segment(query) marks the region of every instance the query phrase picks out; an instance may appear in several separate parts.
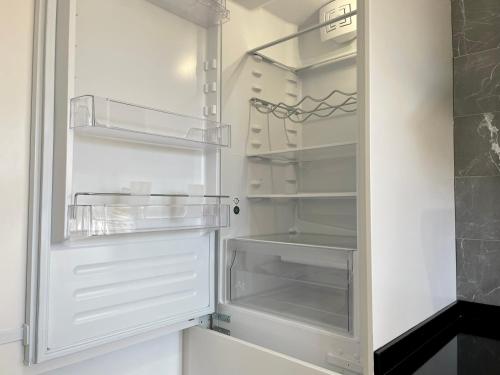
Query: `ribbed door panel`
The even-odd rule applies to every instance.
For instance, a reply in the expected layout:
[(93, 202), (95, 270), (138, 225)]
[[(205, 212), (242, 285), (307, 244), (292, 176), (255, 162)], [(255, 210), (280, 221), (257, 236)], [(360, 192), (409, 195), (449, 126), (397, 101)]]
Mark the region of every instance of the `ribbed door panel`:
[(73, 248), (52, 251), (50, 269), (50, 289), (48, 317), (49, 324), (48, 337), (48, 349), (57, 349), (137, 328), (143, 325), (161, 322), (172, 324), (199, 316), (201, 311), (210, 307), (210, 268), (211, 240), (209, 235), (170, 240), (129, 243), (123, 245)]

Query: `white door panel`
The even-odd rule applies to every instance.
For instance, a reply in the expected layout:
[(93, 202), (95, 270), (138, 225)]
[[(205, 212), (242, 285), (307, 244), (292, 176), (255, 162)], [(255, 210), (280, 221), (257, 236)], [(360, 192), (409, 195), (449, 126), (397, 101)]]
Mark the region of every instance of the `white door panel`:
[(55, 349), (79, 343), (83, 341), (100, 337), (149, 323), (161, 321), (175, 323), (199, 316), (201, 311), (210, 307), (210, 253), (210, 234), (205, 236), (162, 241), (150, 241), (146, 243), (130, 243), (93, 247), (83, 247), (52, 251), (50, 279), (48, 349)]

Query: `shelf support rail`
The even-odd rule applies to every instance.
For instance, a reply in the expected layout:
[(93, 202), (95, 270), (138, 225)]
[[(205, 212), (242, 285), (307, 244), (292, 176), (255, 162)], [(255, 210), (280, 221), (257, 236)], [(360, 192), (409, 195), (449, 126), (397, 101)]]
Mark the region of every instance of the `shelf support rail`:
[(352, 11), (344, 14), (334, 18), (325, 21), (320, 23), (283, 37), (250, 50), (247, 54), (254, 54), (257, 52), (281, 43), (297, 37), (309, 32), (317, 29), (343, 20), (350, 17), (356, 16), (358, 12), (356, 9)]

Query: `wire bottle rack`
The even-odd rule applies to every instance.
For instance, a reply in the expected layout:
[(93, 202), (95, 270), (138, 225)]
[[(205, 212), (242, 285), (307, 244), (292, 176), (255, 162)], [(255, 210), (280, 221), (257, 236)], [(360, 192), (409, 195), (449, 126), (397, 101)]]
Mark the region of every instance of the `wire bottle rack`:
[[(259, 98), (255, 98), (250, 99), (250, 104), (259, 112), (264, 114), (273, 115), (278, 118), (284, 120), (288, 120), (294, 123), (303, 123), (310, 119), (315, 119), (328, 118), (338, 111), (346, 113), (351, 113), (356, 111), (357, 107), (357, 92), (346, 92), (335, 89), (323, 98), (316, 98), (309, 95), (305, 96), (299, 101), (293, 105), (289, 105), (283, 102), (273, 103)], [(334, 102), (336, 99), (336, 105)]]

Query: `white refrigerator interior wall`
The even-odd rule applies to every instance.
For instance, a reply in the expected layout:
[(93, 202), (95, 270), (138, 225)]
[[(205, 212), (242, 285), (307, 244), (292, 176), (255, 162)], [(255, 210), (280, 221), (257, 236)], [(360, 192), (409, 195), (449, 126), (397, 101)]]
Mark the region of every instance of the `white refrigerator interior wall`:
[[(232, 131), (232, 148), (223, 151), (222, 164), (222, 185), (224, 189), (223, 193), (240, 199), (241, 214), (231, 216), (231, 227), (222, 231), (222, 237), (233, 237), (245, 235), (278, 232), (285, 232), (289, 229), (290, 221), (277, 222), (275, 212), (286, 212), (281, 217), (291, 218), (293, 214), (292, 208), (286, 204), (273, 205), (268, 202), (257, 203), (251, 208), (245, 198), (247, 191), (247, 152), (252, 150), (247, 150), (249, 133), (248, 129), (249, 117), (249, 97), (260, 95), (251, 89), (252, 84), (262, 88), (264, 97), (275, 97), (284, 94), (285, 71), (281, 71), (282, 77), (277, 77), (273, 72), (278, 71), (276, 67), (263, 63), (258, 64), (258, 69), (262, 71), (264, 77), (260, 81), (267, 80), (269, 84), (264, 87), (262, 83), (255, 80), (251, 72), (252, 68), (257, 69), (256, 62), (245, 53), (252, 48), (284, 35), (296, 32), (296, 26), (285, 22), (277, 17), (261, 9), (252, 12), (241, 6), (228, 1), (232, 20), (223, 26), (222, 42), (223, 46), (222, 66), (223, 70), (222, 95), (222, 109), (223, 121), (233, 124)], [(292, 52), (288, 45), (278, 51), (284, 56), (288, 56)]]
[(369, 84), (370, 180), (373, 321), (373, 346), (377, 349), (454, 301), (456, 297), (454, 215), (452, 100), (452, 66), (450, 4), (449, 0), (399, 1), (382, 0), (368, 5)]
[[(205, 30), (144, 0), (121, 1), (117, 0), (106, 1), (87, 0), (76, 1), (75, 38), (74, 61), (74, 89), (73, 97), (89, 94), (150, 107), (201, 117), (204, 98), (202, 83), (203, 65)], [(81, 137), (74, 143), (73, 162), (73, 192), (86, 191), (119, 192), (128, 187), (131, 181), (151, 181), (153, 193), (184, 192), (186, 184), (202, 184), (202, 164), (188, 152), (148, 146), (134, 146), (121, 142), (98, 141), (94, 138)], [(178, 37), (172, 30), (182, 30), (182, 37)], [(186, 42), (199, 39), (199, 43)], [(186, 169), (193, 171), (185, 174)]]
[[(285, 126), (298, 128), (293, 138), (298, 145), (290, 145), (284, 131), (284, 121), (273, 116), (260, 113), (250, 106), (250, 98), (258, 98), (277, 103), (294, 104), (306, 95), (325, 97), (335, 89), (350, 92), (356, 92), (356, 59), (296, 74), (249, 55), (248, 50), (297, 31), (298, 25), (286, 21), (266, 9), (247, 7), (228, 1), (232, 21), (223, 25), (222, 72), (223, 83), (222, 102), (222, 121), (232, 124), (232, 148), (223, 151), (222, 181), (223, 193), (239, 198), (240, 214), (231, 216), (231, 228), (221, 230), (222, 238), (279, 233), (287, 233), (295, 227), (298, 232), (337, 235), (356, 235), (356, 199), (304, 200), (295, 206), (296, 200), (247, 199), (248, 195), (288, 193), (286, 183), (289, 165), (251, 159), (247, 155), (287, 149), (357, 141), (357, 123), (355, 114), (341, 115), (326, 119), (309, 121), (304, 126), (287, 121)], [(218, 311), (231, 316), (231, 323), (218, 322), (234, 337), (323, 366), (333, 367), (326, 362), (327, 354), (340, 352), (356, 355), (358, 327), (354, 327), (354, 336), (343, 340), (330, 331), (311, 328), (297, 321), (288, 321), (280, 316), (246, 308), (230, 300), (229, 279), (230, 247), (218, 266), (223, 275), (219, 295), (223, 304)], [(297, 191), (308, 193), (356, 191), (355, 161), (353, 157), (345, 162), (324, 160), (299, 171)], [(328, 49), (320, 39), (319, 30), (264, 50), (266, 55), (290, 65), (301, 65), (313, 58), (324, 57), (322, 48), (339, 52), (330, 43)], [(300, 28), (318, 23), (317, 7), (310, 7), (309, 19)], [(345, 48), (353, 51), (356, 47), (355, 41)], [(311, 250), (309, 262), (315, 260)], [(354, 284), (353, 289), (356, 296), (358, 286)], [(302, 345), (298, 337), (309, 344)], [(256, 125), (260, 126), (259, 131), (252, 129)]]
[[(197, 26), (144, 0), (133, 0), (129, 1), (109, 0), (104, 2), (96, 0), (74, 0), (76, 4), (75, 91), (75, 96), (89, 94), (117, 99), (127, 102), (201, 117), (204, 98), (202, 80), (197, 78), (203, 71), (203, 41), (206, 37), (205, 29)], [(200, 39), (198, 44), (185, 42)]]
[[(222, 179), (223, 193), (239, 198), (241, 210), (239, 216), (232, 215), (231, 228), (222, 230), (222, 237), (233, 237), (274, 233), (286, 233), (293, 224), (293, 201), (272, 201), (266, 200), (249, 202), (244, 196), (253, 193), (249, 173), (262, 172), (270, 165), (262, 165), (262, 171), (258, 170), (258, 163), (249, 165), (246, 155), (271, 150), (283, 150), (289, 148), (282, 133), (282, 121), (270, 118), (270, 135), (267, 134), (265, 115), (250, 111), (249, 101), (253, 96), (276, 102), (290, 100), (286, 94), (289, 89), (287, 80), (291, 73), (265, 62), (261, 62), (246, 54), (246, 52), (269, 41), (297, 31), (297, 26), (286, 22), (263, 9), (249, 10), (233, 2), (227, 2), (233, 19), (223, 27), (223, 77), (222, 108), (223, 122), (234, 124), (232, 128), (232, 148), (223, 151), (222, 164)], [(354, 59), (339, 64), (332, 68), (327, 67), (308, 72), (301, 73), (302, 85), (297, 88), (298, 96), (307, 94), (319, 97), (328, 95), (333, 88), (348, 91), (356, 91), (356, 64)], [(356, 115), (349, 114), (336, 117), (332, 124), (331, 118), (323, 121), (310, 121), (297, 136), (298, 146), (311, 146), (332, 143), (357, 142), (357, 126)], [(319, 30), (311, 35), (307, 34), (302, 38), (294, 39), (271, 48), (266, 53), (287, 62), (291, 61), (299, 55), (299, 43), (301, 43), (300, 52), (306, 55), (301, 57), (307, 60), (307, 54), (317, 55), (319, 51), (312, 51), (312, 45), (318, 46)], [(324, 177), (315, 172), (313, 176), (304, 175), (302, 191), (321, 192)], [(249, 122), (261, 124), (264, 129), (257, 134), (249, 130)], [(351, 173), (346, 179), (355, 184), (355, 169), (351, 168)], [(352, 224), (348, 231), (339, 231), (333, 234), (353, 234)], [(264, 178), (262, 190), (272, 189), (266, 185), (271, 179)], [(252, 139), (263, 143), (257, 147), (252, 146)], [(287, 173), (274, 166), (275, 174)], [(307, 43), (310, 37), (316, 37), (313, 43)], [(355, 50), (355, 43), (348, 47)], [(279, 179), (281, 175), (274, 178), (274, 182)], [(351, 208), (354, 215), (356, 210)]]

